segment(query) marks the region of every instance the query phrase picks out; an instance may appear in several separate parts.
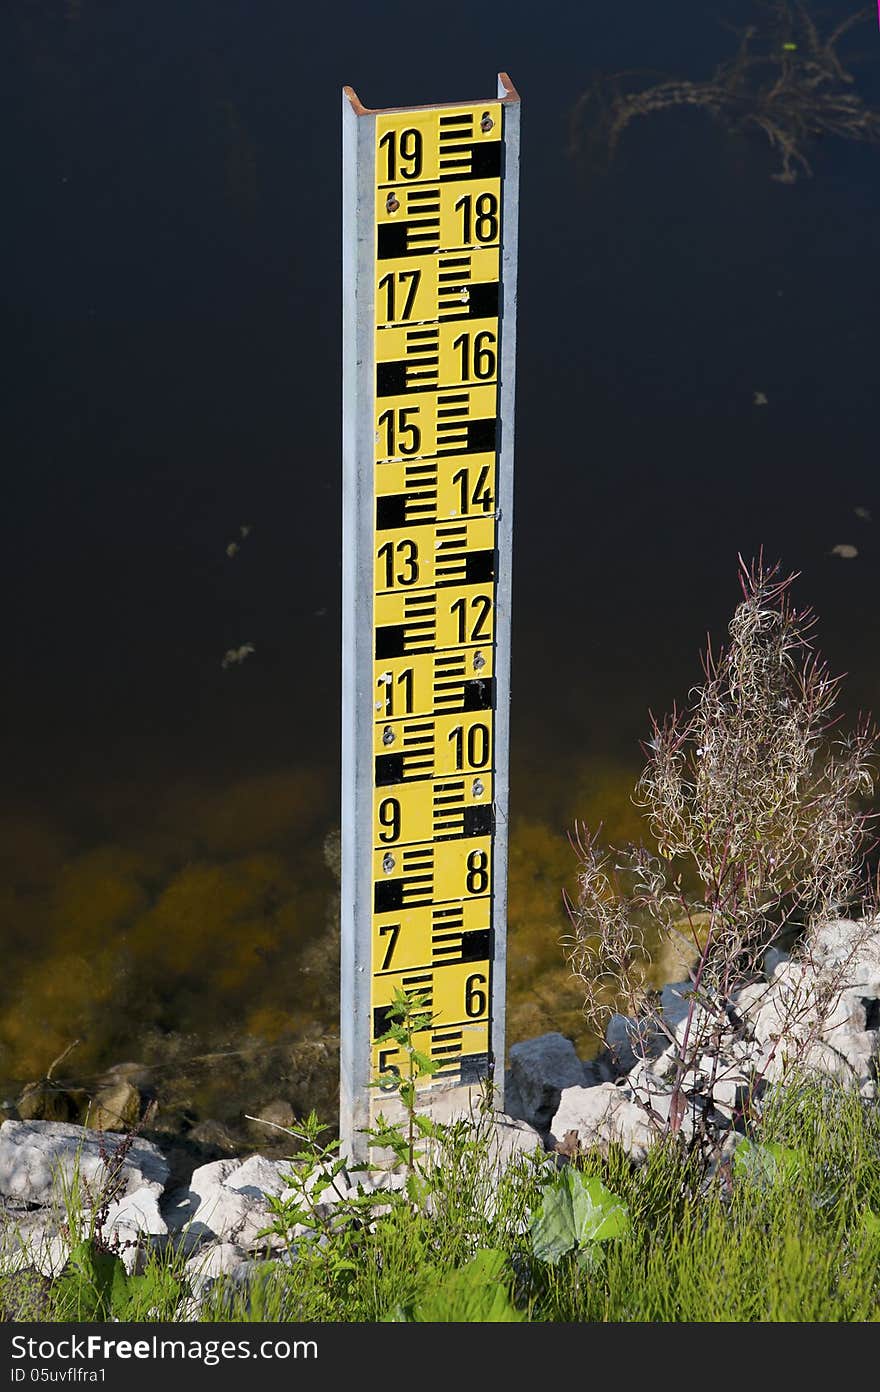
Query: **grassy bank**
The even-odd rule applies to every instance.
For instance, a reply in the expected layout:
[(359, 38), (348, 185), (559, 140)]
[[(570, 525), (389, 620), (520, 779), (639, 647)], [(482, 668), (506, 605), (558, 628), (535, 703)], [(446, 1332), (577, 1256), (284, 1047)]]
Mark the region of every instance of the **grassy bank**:
[[(297, 1182), (274, 1210), (275, 1235), (285, 1234), (281, 1260), (250, 1265), (247, 1284), (220, 1276), (196, 1307), (183, 1256), (170, 1249), (152, 1254), (144, 1274), (127, 1278), (118, 1258), (100, 1252), (86, 1225), (65, 1272), (53, 1281), (10, 1268), (0, 1273), (0, 1303), (6, 1320), (261, 1321), (282, 1322), (488, 1321), (573, 1322), (872, 1322), (880, 1319), (880, 1108), (835, 1084), (803, 1080), (769, 1099), (753, 1133), (710, 1168), (669, 1141), (659, 1143), (639, 1167), (621, 1151), (579, 1154), (560, 1166), (558, 1156), (521, 1157), (498, 1179), (491, 1160), (492, 1129), (488, 1115), (446, 1128), (408, 1173), (408, 1182), (377, 1214), (374, 1197), (353, 1195), (322, 1213)], [(296, 1161), (301, 1178), (332, 1156), (314, 1139)], [(311, 1236), (303, 1236), (303, 1218), (311, 1222)]]

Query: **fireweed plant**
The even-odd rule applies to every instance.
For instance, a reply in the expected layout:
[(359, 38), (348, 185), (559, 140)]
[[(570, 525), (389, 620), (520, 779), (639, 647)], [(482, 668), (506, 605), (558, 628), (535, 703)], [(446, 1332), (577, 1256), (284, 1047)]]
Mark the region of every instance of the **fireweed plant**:
[[(781, 578), (779, 564), (767, 568), (761, 555), (748, 566), (739, 556), (741, 599), (729, 624), (729, 645), (714, 654), (709, 640), (702, 661), (704, 681), (689, 691), (689, 706), (658, 721), (650, 711), (651, 736), (641, 747), (648, 758), (632, 798), (646, 818), (653, 846), (602, 847), (599, 829), (576, 824), (571, 839), (579, 861), (576, 898), (565, 897), (572, 928), (563, 940), (567, 961), (584, 991), (584, 1014), (599, 1035), (615, 1010), (632, 1017), (636, 1053), (644, 1054), (650, 1038), (672, 1046), (675, 1065), (668, 1117), (653, 1122), (668, 1133), (678, 1133), (687, 1107), (709, 1116), (723, 1049), (743, 1026), (731, 999), (738, 988), (758, 979), (768, 948), (783, 945), (808, 958), (812, 936), (820, 925), (860, 907), (862, 928), (822, 999), (794, 994), (778, 1046), (793, 1067), (829, 1016), (853, 954), (870, 931), (875, 897), (867, 870), (868, 834), (877, 730), (862, 716), (851, 734), (836, 734), (839, 717), (832, 716), (840, 682), (813, 648), (813, 611), (793, 607), (790, 591), (798, 573)], [(647, 979), (648, 945), (659, 935), (680, 945), (693, 961), (684, 1028), (670, 1030)]]

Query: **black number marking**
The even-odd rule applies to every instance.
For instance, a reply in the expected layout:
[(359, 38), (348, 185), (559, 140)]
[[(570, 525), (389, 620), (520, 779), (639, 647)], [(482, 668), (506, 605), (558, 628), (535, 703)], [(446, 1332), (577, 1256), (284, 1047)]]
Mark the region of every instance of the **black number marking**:
[(477, 197), (475, 207), (476, 216), (475, 223), (475, 232), (476, 240), (480, 242), (489, 242), (497, 238), (498, 232), (498, 206), (496, 196), (488, 191)]
[(379, 290), (386, 289), (386, 308), (385, 321), (394, 321), (398, 317), (395, 311), (396, 300), (395, 289), (395, 282), (399, 281), (402, 285), (409, 280), (405, 300), (400, 317), (401, 322), (410, 319), (421, 277), (421, 270), (416, 269), (400, 271), (383, 276), (379, 283)]
[(399, 800), (393, 798), (386, 798), (379, 804), (378, 813), (378, 820), (380, 825), (387, 830), (379, 833), (379, 841), (385, 843), (393, 843), (399, 839), (401, 828), (401, 812)]
[(422, 167), (422, 135), (417, 129), (406, 129), (399, 134), (395, 131), (389, 131), (379, 140), (379, 149), (386, 147), (387, 158), (386, 181), (392, 182), (396, 180), (399, 162), (401, 178), (414, 179), (419, 177)]
[(396, 1090), (397, 1084), (395, 1080), (400, 1077), (400, 1069), (398, 1065), (386, 1063), (386, 1059), (397, 1053), (397, 1048), (389, 1050), (381, 1050), (379, 1054), (379, 1073), (383, 1075), (395, 1075), (391, 1077), (384, 1076), (379, 1084), (380, 1090), (388, 1092)]
[(477, 1018), (485, 1012), (487, 1003), (487, 994), (483, 987), (487, 986), (487, 979), (483, 974), (475, 973), (467, 977), (465, 984), (465, 1014), (471, 1018)]
[(461, 349), (461, 381), (471, 381), (471, 375), (478, 380), (485, 380), (494, 376), (496, 365), (496, 354), (487, 344), (497, 342), (494, 332), (483, 330), (475, 335), (472, 343), (469, 331), (460, 335), (453, 341), (453, 349)]
[[(490, 761), (490, 739), (488, 727), (482, 724), (475, 724), (468, 727), (466, 741), (463, 726), (457, 726), (449, 734), (448, 741), (454, 743), (455, 751), (455, 765), (457, 772), (465, 767), (482, 768)], [(465, 751), (467, 755), (467, 764), (465, 764)]]
[[(396, 411), (389, 409), (381, 414), (378, 421), (380, 432), (384, 425), (386, 433), (386, 448), (385, 452), (386, 456), (405, 455), (413, 455), (418, 452), (421, 442), (421, 430), (416, 426), (408, 422), (407, 417), (418, 415), (419, 407), (401, 408)], [(410, 435), (410, 444), (406, 447), (401, 440), (403, 435)]]
[(469, 245), (472, 240), (472, 225), (476, 242), (487, 243), (496, 239), (498, 235), (498, 205), (496, 196), (488, 191), (477, 196), (476, 202), (472, 204), (472, 195), (464, 194), (454, 205), (454, 210), (462, 213), (462, 245)]
[(379, 930), (380, 937), (390, 934), (390, 938), (380, 970), (386, 970), (389, 968), (394, 950), (400, 933), (400, 924), (382, 925)]
[(413, 669), (406, 669), (398, 676), (397, 681), (398, 685), (402, 685), (404, 689), (404, 714), (410, 714), (413, 710), (413, 690), (414, 678)]
[(473, 509), (481, 508), (485, 512), (489, 512), (492, 507), (493, 499), (491, 491), (487, 485), (491, 467), (487, 465), (481, 468), (472, 490), (470, 486), (470, 470), (466, 468), (460, 469), (453, 476), (451, 483), (459, 485), (461, 502), (460, 511), (462, 515), (466, 515)]
[[(405, 669), (397, 676), (396, 685), (403, 687), (403, 709), (399, 714), (411, 714), (413, 710), (413, 700), (414, 676), (413, 669)], [(377, 686), (384, 688), (385, 696), (385, 709), (383, 714), (387, 717), (394, 716), (394, 684), (390, 679), (386, 681), (381, 676), (377, 681)]]
[(477, 641), (488, 636), (485, 626), (492, 608), (492, 598), (484, 595), (473, 596), (470, 602), (471, 607), (480, 610), (479, 614), (471, 630), (469, 640), (466, 635), (466, 614), (467, 602), (463, 597), (453, 603), (450, 608), (451, 614), (457, 614), (458, 624), (458, 642)]
[[(389, 541), (379, 548), (377, 558), (385, 561), (385, 588), (392, 588), (395, 583), (404, 586), (414, 585), (419, 578), (418, 547), (416, 543), (408, 539), (403, 539), (394, 546)], [(402, 560), (403, 569), (395, 574), (394, 565), (394, 555), (395, 551)]]

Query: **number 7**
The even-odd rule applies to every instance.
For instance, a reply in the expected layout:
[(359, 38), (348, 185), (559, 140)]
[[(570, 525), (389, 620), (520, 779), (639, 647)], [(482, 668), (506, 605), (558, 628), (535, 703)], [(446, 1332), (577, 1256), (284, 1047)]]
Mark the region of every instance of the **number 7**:
[(384, 959), (379, 970), (387, 970), (390, 964), (400, 932), (400, 924), (393, 924), (391, 925), (384, 925), (379, 928), (380, 937), (384, 937), (387, 934), (391, 934), (391, 938), (386, 950)]

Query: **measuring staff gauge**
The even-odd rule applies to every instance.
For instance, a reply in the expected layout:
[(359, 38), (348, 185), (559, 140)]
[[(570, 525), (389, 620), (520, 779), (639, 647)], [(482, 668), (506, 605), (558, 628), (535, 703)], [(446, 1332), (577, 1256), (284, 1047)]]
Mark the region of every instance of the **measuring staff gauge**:
[(349, 86), (343, 89), (343, 208), (344, 355), (342, 873), (340, 1132), (347, 1156), (369, 1159), (368, 1127), (395, 1115), (395, 1077), (406, 1073), (404, 1050), (384, 1039), (397, 991), (423, 1001), (432, 1021), (414, 1043), (437, 1067), (417, 1084), (417, 1109), (440, 1119), (468, 1108), (474, 1089), (491, 1083), (497, 1105), (503, 1104), (514, 381), (519, 132), (519, 98), (506, 74), (499, 75), (495, 99), (382, 110), (366, 109)]

